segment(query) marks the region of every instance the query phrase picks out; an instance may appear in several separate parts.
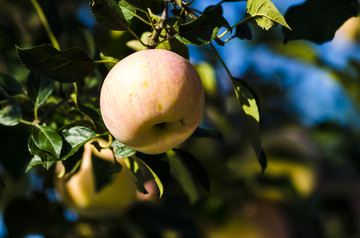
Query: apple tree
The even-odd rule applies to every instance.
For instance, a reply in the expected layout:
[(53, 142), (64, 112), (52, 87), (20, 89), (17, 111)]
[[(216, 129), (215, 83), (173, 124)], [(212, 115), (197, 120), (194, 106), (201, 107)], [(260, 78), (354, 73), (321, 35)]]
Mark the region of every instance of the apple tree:
[[(204, 48), (223, 69), (232, 87), (246, 136), (258, 165), (252, 168), (257, 177), (267, 172), (267, 157), (261, 141), (261, 98), (248, 81), (234, 75), (221, 56), (218, 49), (237, 39), (252, 41), (252, 31), (263, 31), (263, 35), (270, 34), (271, 29), (281, 28), (284, 42), (305, 40), (320, 44), (331, 40), (339, 27), (348, 19), (357, 15), (358, 2), (353, 0), (339, 1), (307, 0), (303, 4), (291, 7), (283, 16), (271, 0), (222, 0), (201, 10), (196, 9), (194, 1), (168, 0), (92, 0), (87, 7), (91, 10), (96, 27), (87, 29), (76, 21), (70, 8), (80, 3), (32, 0), (19, 2), (31, 10), (31, 19), (37, 23), (42, 33), (37, 37), (34, 31), (26, 40), (11, 43), (13, 47), (9, 54), (20, 62), (18, 75), (0, 72), (0, 120), (2, 137), (8, 136), (10, 141), (15, 140), (16, 144), (3, 149), (14, 151), (13, 156), (0, 159), (0, 190), (9, 189), (13, 184), (4, 174), (10, 173), (22, 178), (26, 174), (42, 181), (42, 187), (33, 191), (17, 203), (10, 203), (11, 199), (4, 204), (5, 218), (9, 236), (20, 237), (30, 234), (39, 234), (49, 237), (80, 237), (87, 228), (92, 235), (86, 237), (200, 237), (199, 230), (182, 211), (203, 200), (211, 191), (211, 184), (222, 172), (207, 171), (210, 165), (197, 157), (207, 153), (196, 146), (202, 140), (210, 141), (215, 148), (222, 148), (224, 155), (231, 154), (231, 148), (227, 148), (229, 138), (223, 135), (227, 122), (217, 126), (224, 118), (213, 116), (214, 108), (221, 112), (221, 97), (214, 87), (215, 82), (214, 69), (209, 63), (195, 65), (205, 90), (205, 109), (201, 122), (187, 140), (162, 154), (146, 154), (127, 146), (113, 136), (105, 125), (100, 111), (100, 92), (106, 75), (121, 60), (135, 52), (156, 49), (171, 51), (188, 60), (192, 59), (190, 47)], [(54, 180), (66, 177), (69, 181), (81, 171), (84, 149), (90, 140), (98, 152), (107, 150), (112, 152), (113, 161), (104, 161), (93, 159), (93, 175), (98, 193), (112, 184), (115, 175), (129, 169), (138, 193), (145, 195), (156, 190), (156, 201), (140, 202), (124, 215), (108, 218), (81, 217), (66, 210), (63, 204), (47, 192), (54, 189)], [(242, 20), (231, 25), (226, 18), (222, 5), (244, 2), (244, 15)], [(17, 210), (26, 211), (19, 222), (15, 222)], [(176, 196), (186, 197), (185, 201), (173, 201)], [(149, 181), (155, 183), (152, 188), (145, 186)], [(95, 141), (101, 138), (107, 142), (101, 144)], [(143, 95), (142, 101), (149, 100), (148, 95)], [(25, 187), (30, 186), (25, 181), (19, 185)], [(222, 161), (212, 162), (222, 167)], [(15, 72), (12, 65), (7, 72)], [(41, 214), (32, 220), (32, 214)], [(116, 158), (123, 158), (122, 163), (118, 162)], [(145, 140), (152, 141), (151, 134)], [(171, 236), (172, 232), (179, 236)], [(56, 170), (61, 165), (61, 171)]]

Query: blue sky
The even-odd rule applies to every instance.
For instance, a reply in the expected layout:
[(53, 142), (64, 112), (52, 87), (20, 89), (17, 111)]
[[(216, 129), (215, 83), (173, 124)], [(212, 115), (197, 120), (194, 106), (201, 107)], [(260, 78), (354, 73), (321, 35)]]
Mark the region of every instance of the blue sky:
[[(241, 77), (249, 67), (255, 67), (258, 73), (264, 77), (264, 80), (271, 80), (275, 73), (280, 70), (286, 73), (289, 86), (290, 98), (290, 104), (300, 112), (302, 124), (310, 126), (319, 123), (325, 120), (331, 120), (336, 121), (342, 124), (352, 124), (359, 119), (351, 101), (346, 96), (338, 83), (326, 72), (314, 66), (310, 65), (275, 54), (265, 46), (261, 45), (257, 46), (250, 46), (246, 41), (235, 39), (230, 41), (224, 47), (218, 46), (216, 47), (232, 73), (236, 77)], [(345, 66), (349, 58), (359, 58), (359, 46), (352, 43), (341, 37), (337, 37), (334, 41), (320, 45), (313, 44), (313, 46), (323, 60), (340, 69)], [(231, 26), (240, 21), (244, 18), (246, 6), (246, 1), (230, 2), (223, 4), (224, 16)], [(95, 22), (87, 3), (78, 10), (78, 18), (88, 26), (91, 27)], [(305, 0), (271, 0), (283, 15), (290, 6), (301, 4)], [(232, 89), (228, 79), (225, 75), (224, 69), (218, 69), (219, 81), (222, 90), (228, 91)], [(195, 9), (203, 10), (210, 5), (217, 4), (220, 0), (198, 0), (194, 2)], [(190, 46), (190, 51), (191, 61), (196, 62), (200, 62), (204, 60), (198, 47)]]

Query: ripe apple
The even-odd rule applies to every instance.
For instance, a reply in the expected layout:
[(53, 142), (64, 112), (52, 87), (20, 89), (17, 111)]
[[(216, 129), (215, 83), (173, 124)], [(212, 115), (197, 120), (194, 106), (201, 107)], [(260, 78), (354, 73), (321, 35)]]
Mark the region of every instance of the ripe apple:
[(204, 109), (204, 91), (201, 80), (197, 72), (190, 62), (173, 52), (159, 49), (150, 49), (136, 52), (123, 59), (112, 68), (106, 77), (102, 86), (100, 98), (100, 108), (105, 125), (112, 135), (123, 144), (138, 151), (149, 154), (157, 154), (165, 152), (175, 147), (189, 138), (200, 122)]
[[(99, 152), (92, 144), (93, 140), (85, 144), (83, 156), (79, 171), (69, 178), (70, 174), (67, 174), (61, 178), (55, 178), (55, 187), (64, 204), (76, 211), (79, 215), (89, 217), (104, 217), (121, 214), (131, 207), (137, 199), (137, 190), (131, 173), (125, 164), (123, 159), (117, 157), (117, 161), (123, 166), (121, 172), (114, 174), (114, 178), (112, 182), (98, 192), (95, 191), (95, 182), (93, 170), (92, 156), (94, 155), (101, 159), (113, 162), (113, 154), (111, 149), (103, 149)], [(56, 169), (59, 174), (62, 169), (64, 169), (62, 164), (58, 162)], [(100, 139), (96, 139), (101, 146), (106, 146), (106, 141)]]

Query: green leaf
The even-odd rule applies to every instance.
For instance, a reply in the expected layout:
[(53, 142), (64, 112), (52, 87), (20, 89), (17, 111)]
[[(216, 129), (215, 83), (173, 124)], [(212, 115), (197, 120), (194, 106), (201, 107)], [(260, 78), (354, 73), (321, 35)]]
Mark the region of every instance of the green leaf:
[(255, 93), (243, 80), (239, 79), (233, 79), (234, 89), (242, 110), (244, 117), (246, 127), (249, 133), (252, 145), (255, 152), (258, 160), (262, 169), (262, 174), (267, 166), (267, 161), (266, 156), (262, 148), (260, 134), (260, 127), (259, 122), (260, 124), (259, 101)]
[(52, 46), (48, 44), (37, 46), (27, 49), (22, 49), (16, 46), (17, 53), (20, 59), (27, 69), (37, 74), (54, 79), (54, 80), (62, 82), (74, 82), (78, 81), (82, 79), (93, 71), (97, 67), (97, 63), (94, 62), (84, 51), (79, 48), (72, 48), (64, 51), (60, 51), (56, 49)]
[(176, 150), (167, 152), (168, 158), (169, 158), (170, 170), (171, 175), (177, 180), (182, 187), (183, 189), (189, 197), (191, 203), (192, 203), (196, 202), (199, 198), (200, 196), (200, 192), (197, 181), (195, 180), (195, 176), (188, 166), (185, 160), (189, 156), (183, 151), (174, 151)]
[(192, 133), (191, 137), (203, 137), (207, 138), (212, 139), (218, 142), (224, 142), (222, 134), (217, 130), (216, 129), (200, 127), (197, 127), (193, 134)]
[(168, 158), (165, 154), (153, 155), (149, 155), (138, 152), (137, 151), (136, 156), (146, 167), (151, 173), (158, 187), (160, 194), (161, 198), (163, 194), (167, 187), (169, 178), (169, 167)]
[(36, 146), (41, 150), (45, 151), (59, 159), (60, 155), (63, 143), (62, 137), (60, 136), (54, 128), (47, 126), (41, 126), (37, 125), (39, 126), (34, 127), (31, 136)]
[(291, 30), (290, 26), (287, 24), (283, 16), (282, 15), (270, 0), (248, 0), (247, 3), (246, 14), (246, 18), (250, 18), (255, 20), (258, 25), (259, 26), (264, 29), (267, 30), (276, 26), (280, 24), (286, 27)]
[(37, 165), (43, 164), (42, 161), (41, 157), (37, 155), (34, 155), (34, 156), (30, 161), (25, 171), (26, 172), (27, 172), (33, 167)]
[(105, 63), (106, 66), (109, 71), (114, 65), (115, 67), (115, 64), (120, 61), (120, 60), (111, 56), (107, 56), (102, 53), (101, 51), (100, 54), (100, 58), (103, 60), (113, 61), (116, 62), (116, 63)]
[(181, 159), (183, 163), (187, 168), (191, 175), (194, 180), (194, 182), (198, 184), (204, 189), (207, 191), (210, 191), (210, 184), (207, 172), (206, 171), (202, 164), (190, 153), (184, 150), (178, 149), (174, 149), (175, 153), (176, 153), (177, 157)]
[(182, 43), (187, 44), (191, 44), (200, 47), (210, 43), (215, 39), (220, 28), (224, 26), (228, 27), (228, 23), (222, 15), (223, 14), (221, 6), (216, 7), (210, 7), (200, 16), (196, 19), (190, 22), (183, 24), (179, 26), (179, 33), (177, 37)]
[(32, 101), (34, 102), (37, 107), (39, 107), (44, 104), (51, 95), (54, 87), (54, 81), (51, 79), (37, 75), (31, 72), (30, 73), (29, 75), (28, 75), (26, 83), (28, 96), (29, 96)]
[(241, 24), (237, 26), (236, 25), (235, 37), (237, 37), (241, 39), (251, 40), (252, 38), (252, 34), (251, 30), (249, 26), (246, 22), (245, 22)]
[(139, 165), (137, 161), (131, 157), (125, 157), (124, 160), (126, 165), (129, 169), (131, 172), (138, 191), (144, 194), (146, 194), (149, 192), (145, 189), (144, 182), (144, 177), (140, 169)]
[[(14, 126), (18, 124), (19, 124), (20, 120), (22, 116), (22, 110), (19, 104), (13, 100), (9, 99), (5, 100), (0, 101), (0, 124), (7, 126)], [(1, 94), (1, 90), (3, 90), (0, 86), (0, 96)]]
[(125, 158), (133, 155), (137, 152), (136, 151), (126, 146), (117, 140), (114, 140), (114, 141), (111, 146), (114, 147), (115, 151), (115, 157), (118, 158)]
[(100, 25), (107, 29), (112, 30), (124, 31), (128, 29), (130, 25), (130, 22), (136, 12), (136, 9), (124, 1), (112, 0), (94, 0), (90, 5), (91, 10), (95, 18)]
[(70, 145), (70, 149), (66, 154), (66, 155), (61, 158), (61, 160), (65, 160), (66, 159), (78, 151), (78, 149), (84, 145), (85, 143), (94, 138), (98, 135), (92, 130), (84, 126), (76, 126), (71, 128), (62, 130), (61, 134), (64, 138), (65, 141)]
[(332, 40), (338, 28), (348, 19), (358, 15), (358, 0), (308, 0), (300, 5), (291, 7), (286, 13), (285, 17), (287, 21), (292, 27), (292, 31), (283, 28), (284, 41), (304, 39), (320, 44)]
[(176, 38), (172, 38), (162, 42), (155, 47), (157, 49), (165, 49), (176, 53), (182, 56), (183, 58), (188, 59), (189, 59), (189, 52), (188, 48), (185, 44), (181, 42), (177, 39)]
[[(43, 167), (48, 170), (53, 164), (57, 162), (57, 158), (53, 155), (46, 151), (42, 150), (36, 145), (32, 136), (30, 136), (28, 142), (28, 149), (30, 153), (32, 155), (40, 157), (42, 162)], [(30, 169), (29, 165), (28, 168), (29, 169)]]
[(127, 42), (126, 41), (126, 46), (130, 48), (135, 51), (147, 50), (146, 49), (148, 48), (139, 42), (143, 42), (144, 44), (148, 44), (149, 38), (152, 34), (151, 32), (146, 31), (144, 32), (143, 32), (140, 38), (140, 40), (141, 41), (134, 39), (135, 40), (131, 40)]
[(99, 192), (114, 180), (114, 173), (112, 172), (114, 163), (103, 159), (96, 156), (92, 153), (92, 157), (91, 158), (93, 166), (92, 167), (94, 175), (95, 181), (95, 192)]
[(22, 94), (23, 92), (22, 87), (18, 81), (12, 77), (2, 73), (0, 73), (0, 87), (1, 87), (10, 95)]

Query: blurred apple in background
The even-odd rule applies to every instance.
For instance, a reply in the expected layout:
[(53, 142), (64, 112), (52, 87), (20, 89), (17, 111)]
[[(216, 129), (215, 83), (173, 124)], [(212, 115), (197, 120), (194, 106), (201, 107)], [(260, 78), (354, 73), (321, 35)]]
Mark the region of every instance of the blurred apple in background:
[[(103, 149), (99, 152), (91, 142), (97, 141), (100, 146), (104, 147), (108, 144), (105, 140), (99, 139), (95, 139), (85, 144), (83, 156), (79, 171), (77, 172), (69, 178), (70, 174), (69, 173), (60, 178), (55, 178), (55, 187), (63, 203), (70, 208), (76, 211), (80, 216), (95, 217), (105, 217), (122, 214), (128, 210), (136, 201), (138, 197), (142, 197), (138, 193), (131, 173), (125, 164), (124, 160), (121, 157), (116, 159), (122, 166), (121, 172), (114, 174), (113, 181), (96, 193), (93, 167), (92, 156), (114, 163), (113, 153), (111, 149)], [(63, 168), (64, 170), (63, 164), (59, 162), (56, 169), (59, 174)], [(153, 194), (144, 196), (147, 197), (153, 196)]]
[(200, 77), (191, 63), (175, 53), (166, 50), (152, 49), (139, 51), (123, 59), (110, 70), (102, 86), (100, 100), (100, 108), (105, 125), (113, 136), (122, 143), (138, 151), (149, 154), (156, 154), (163, 153), (175, 147), (185, 141), (194, 131), (200, 122), (204, 109), (204, 91)]

